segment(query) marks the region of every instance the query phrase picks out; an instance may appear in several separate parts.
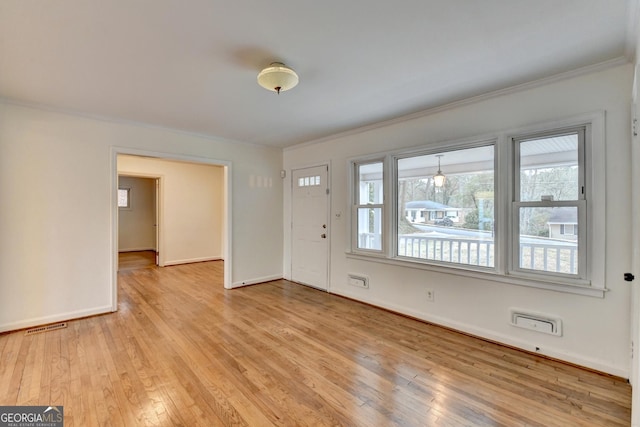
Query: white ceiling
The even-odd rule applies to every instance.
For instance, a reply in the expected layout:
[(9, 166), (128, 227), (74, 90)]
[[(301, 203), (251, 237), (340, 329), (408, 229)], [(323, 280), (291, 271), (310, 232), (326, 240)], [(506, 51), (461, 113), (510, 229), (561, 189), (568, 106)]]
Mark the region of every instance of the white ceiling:
[[(638, 0), (326, 0), (322, 1), (302, 0), (1, 0), (0, 5), (0, 97), (17, 102), (47, 106), (75, 112), (178, 129), (238, 141), (285, 147), (582, 67), (634, 56)], [(299, 86), (278, 96), (256, 85), (256, 73), (273, 61), (282, 61), (299, 72)]]

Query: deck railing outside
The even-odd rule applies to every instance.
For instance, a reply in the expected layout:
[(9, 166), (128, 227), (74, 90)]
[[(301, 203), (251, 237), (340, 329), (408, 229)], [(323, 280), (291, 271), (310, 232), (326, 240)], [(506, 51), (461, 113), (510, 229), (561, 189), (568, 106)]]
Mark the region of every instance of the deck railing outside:
[(412, 235), (398, 235), (398, 256), (430, 260), (443, 261), (462, 264), (490, 267), (494, 267), (494, 242), (491, 240), (484, 240), (464, 238), (458, 238)]
[[(487, 267), (494, 267), (495, 242), (491, 239), (483, 238), (462, 238), (446, 236), (429, 236), (413, 234), (398, 235), (398, 256), (405, 257)], [(540, 238), (524, 238), (520, 245), (520, 268), (577, 275), (578, 261), (577, 243)], [(371, 233), (360, 233), (359, 238), (359, 248), (365, 248), (380, 247), (379, 235)]]

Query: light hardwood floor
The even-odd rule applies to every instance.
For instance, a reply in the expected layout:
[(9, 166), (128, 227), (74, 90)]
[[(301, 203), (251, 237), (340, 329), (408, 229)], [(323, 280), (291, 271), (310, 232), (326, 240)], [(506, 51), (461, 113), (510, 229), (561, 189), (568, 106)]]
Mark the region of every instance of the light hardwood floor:
[(118, 270), (121, 271), (133, 269), (152, 267), (155, 266), (155, 261), (156, 255), (155, 251), (131, 251), (129, 252), (120, 252), (118, 255), (119, 259), (118, 264)]
[(219, 261), (169, 267), (126, 270), (119, 273), (119, 312), (70, 322), (68, 328), (30, 336), (21, 331), (0, 335), (0, 405), (64, 405), (65, 426), (273, 426), (575, 426), (625, 426), (630, 424), (630, 386), (625, 381), (494, 344), (282, 280), (233, 290), (222, 289), (223, 263)]

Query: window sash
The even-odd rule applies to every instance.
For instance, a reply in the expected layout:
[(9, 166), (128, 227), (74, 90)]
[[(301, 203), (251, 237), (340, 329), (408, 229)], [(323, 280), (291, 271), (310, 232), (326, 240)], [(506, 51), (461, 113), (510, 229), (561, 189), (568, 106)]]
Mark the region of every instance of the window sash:
[(513, 177), (514, 184), (512, 201), (521, 201), (521, 184), (520, 180), (521, 166), (520, 143), (538, 139), (542, 139), (576, 134), (578, 138), (578, 147), (577, 160), (579, 169), (578, 176), (578, 200), (582, 200), (586, 198), (585, 183), (585, 142), (586, 126), (575, 127), (556, 131), (548, 131), (529, 134), (522, 136), (511, 137), (511, 146), (513, 151), (512, 162), (514, 166)]
[[(365, 161), (352, 163), (353, 177), (353, 202), (351, 215), (352, 221), (352, 251), (357, 252), (382, 255), (385, 251), (386, 229), (386, 207), (384, 203), (385, 185), (385, 162), (381, 159), (374, 159)], [(361, 181), (361, 168), (379, 164), (382, 172), (380, 179), (365, 181)], [(377, 217), (374, 213), (373, 224), (366, 222), (369, 227), (374, 226), (374, 232), (370, 233), (361, 233), (363, 226), (360, 213), (363, 209), (372, 210), (380, 213)], [(367, 196), (363, 197), (362, 191), (374, 191), (373, 198)], [(377, 181), (371, 190), (369, 185), (364, 184), (373, 182)], [(375, 203), (377, 201), (382, 203)]]
[[(392, 257), (396, 259), (417, 263), (428, 264), (468, 270), (497, 272), (498, 246), (494, 232), (492, 241), (480, 238), (484, 230), (479, 228), (476, 235), (466, 238), (458, 237), (445, 238), (411, 237), (411, 235), (402, 235), (398, 232), (400, 217), (405, 215), (405, 209), (400, 209), (400, 195), (399, 162), (403, 160), (442, 154), (445, 156), (467, 150), (489, 148), (492, 152), (490, 163), (493, 185), (491, 190), (493, 194), (492, 202), (494, 211), (492, 220), (494, 224), (499, 215), (497, 207), (498, 191), (496, 170), (497, 166), (497, 153), (498, 147), (497, 140), (484, 140), (427, 150), (421, 150), (409, 153), (392, 156), (393, 173), (393, 213), (396, 214), (392, 226), (392, 238), (393, 242)], [(483, 172), (476, 169), (481, 162), (471, 157), (468, 163), (473, 165), (474, 170), (468, 171), (458, 169), (454, 175), (461, 175)], [(446, 216), (446, 211), (429, 211), (426, 218), (430, 221), (443, 220)], [(437, 168), (432, 171), (435, 175)]]
[[(512, 275), (533, 278), (540, 278), (550, 280), (566, 280), (586, 284), (589, 278), (587, 263), (588, 258), (587, 211), (587, 206), (585, 186), (586, 178), (585, 158), (586, 154), (586, 125), (558, 130), (533, 133), (511, 138), (513, 173), (512, 201), (510, 205), (510, 240), (511, 248), (509, 252), (508, 273)], [(520, 232), (520, 213), (523, 208), (557, 208), (559, 207), (575, 207), (577, 211), (578, 230), (577, 237), (577, 259), (578, 267), (575, 274), (527, 268), (523, 268), (520, 263), (523, 256)], [(578, 137), (577, 147), (578, 185), (577, 200), (556, 200), (521, 201), (521, 156), (520, 150), (522, 142), (574, 134)], [(530, 254), (531, 262), (533, 262), (533, 254)], [(529, 249), (533, 253), (533, 246)]]
[[(358, 251), (374, 253), (382, 253), (385, 248), (385, 222), (384, 205), (380, 204), (375, 205), (371, 204), (365, 205), (354, 205), (352, 215), (355, 220), (355, 236), (353, 248)], [(374, 217), (373, 222), (374, 232), (362, 232), (361, 214), (360, 210), (371, 210), (380, 212), (378, 217)], [(372, 225), (368, 223), (369, 227)]]
[[(585, 284), (588, 278), (587, 257), (586, 213), (587, 205), (585, 200), (577, 201), (549, 202), (516, 202), (512, 203), (512, 214), (511, 218), (512, 226), (510, 258), (509, 263), (510, 266), (509, 273), (513, 275), (532, 278), (536, 277), (541, 278), (547, 278), (547, 280), (576, 280)], [(577, 268), (575, 274), (528, 268), (521, 266), (520, 262), (523, 256), (522, 251), (523, 246), (521, 241), (520, 230), (520, 213), (522, 208), (557, 208), (559, 207), (575, 207), (577, 210), (578, 232), (577, 247)], [(538, 245), (546, 253), (547, 249), (542, 245)], [(533, 263), (533, 255), (531, 254), (531, 262)], [(534, 250), (532, 245), (529, 250)]]

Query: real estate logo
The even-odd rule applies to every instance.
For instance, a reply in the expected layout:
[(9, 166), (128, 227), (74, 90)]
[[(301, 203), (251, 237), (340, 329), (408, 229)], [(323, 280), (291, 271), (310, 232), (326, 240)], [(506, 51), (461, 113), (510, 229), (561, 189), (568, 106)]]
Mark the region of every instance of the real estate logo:
[(63, 427), (64, 423), (63, 406), (0, 406), (0, 427)]

